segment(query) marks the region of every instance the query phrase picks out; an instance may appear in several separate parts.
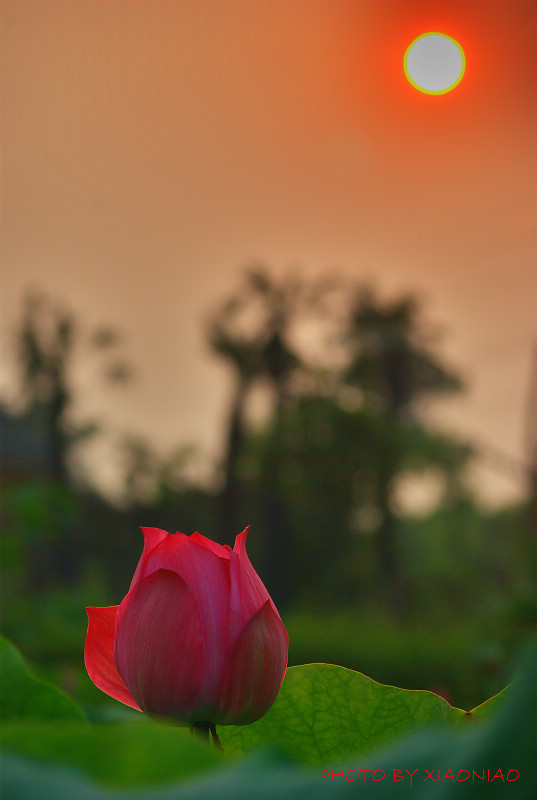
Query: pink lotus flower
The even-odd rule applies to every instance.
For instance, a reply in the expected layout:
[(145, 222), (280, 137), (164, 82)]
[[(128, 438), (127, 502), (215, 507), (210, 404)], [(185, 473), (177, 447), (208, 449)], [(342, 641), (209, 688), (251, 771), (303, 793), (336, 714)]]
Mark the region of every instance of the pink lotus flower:
[(127, 594), (120, 606), (87, 608), (89, 621), (85, 650), (85, 663), (90, 678), (101, 690), (127, 705), (150, 714), (171, 717), (193, 725), (200, 723), (241, 725), (252, 723), (264, 715), (274, 702), (284, 677), (287, 663), (288, 636), (275, 606), (262, 582), (250, 563), (245, 547), (248, 528), (236, 537), (234, 548), (219, 545), (196, 532), (189, 537), (181, 533), (171, 534), (157, 528), (143, 528), (144, 549)]

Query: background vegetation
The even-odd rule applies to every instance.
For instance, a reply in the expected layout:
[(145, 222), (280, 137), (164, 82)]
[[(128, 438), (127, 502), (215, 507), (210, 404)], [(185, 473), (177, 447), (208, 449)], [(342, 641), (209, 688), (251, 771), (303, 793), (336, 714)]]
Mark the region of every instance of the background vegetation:
[[(276, 281), (263, 268), (255, 268), (209, 317), (206, 326), (208, 349), (227, 364), (234, 377), (234, 390), (227, 418), (225, 453), (204, 485), (190, 477), (194, 451), (180, 443), (164, 458), (136, 434), (121, 442), (123, 494), (116, 504), (101, 497), (81, 471), (78, 456), (89, 439), (99, 435), (99, 421), (75, 426), (72, 421), (77, 398), (72, 376), (77, 359), (93, 359), (104, 381), (117, 383), (127, 392), (132, 371), (117, 330), (85, 331), (79, 320), (44, 297), (30, 296), (15, 340), (20, 392), (17, 411), (3, 405), (2, 568), (3, 631), (46, 677), (53, 679), (95, 714), (119, 713), (117, 704), (92, 686), (83, 668), (86, 605), (117, 605), (125, 594), (141, 550), (140, 525), (190, 533), (196, 530), (229, 545), (246, 524), (251, 524), (250, 557), (279, 607), (290, 636), (290, 664), (324, 661), (354, 668), (381, 682), (408, 688), (433, 689), (461, 708), (472, 708), (501, 689), (521, 641), (535, 628), (535, 469), (507, 463), (507, 469), (525, 469), (528, 497), (518, 505), (493, 512), (483, 509), (467, 487), (466, 470), (476, 454), (470, 445), (428, 427), (424, 411), (437, 397), (465, 390), (455, 369), (440, 360), (436, 334), (413, 295), (382, 301), (370, 286), (344, 286), (337, 281), (306, 282), (297, 277)], [(429, 477), (432, 487), (428, 513), (413, 516), (404, 510), (404, 485), (413, 477)], [(252, 419), (260, 398), (265, 412)]]

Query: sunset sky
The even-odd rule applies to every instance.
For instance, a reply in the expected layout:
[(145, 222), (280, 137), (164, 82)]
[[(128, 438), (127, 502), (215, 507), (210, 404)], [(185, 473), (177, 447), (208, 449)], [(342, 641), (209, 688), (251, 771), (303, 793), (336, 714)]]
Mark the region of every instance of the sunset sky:
[[(219, 453), (232, 376), (208, 351), (202, 325), (219, 301), (237, 286), (242, 270), (253, 260), (265, 262), (279, 276), (293, 267), (305, 277), (335, 272), (358, 281), (371, 278), (385, 297), (406, 289), (422, 296), (427, 319), (444, 327), (441, 354), (467, 378), (466, 395), (437, 404), (430, 416), (439, 427), (525, 460), (534, 347), (534, 276), (537, 248), (535, 3), (514, 1), (406, 2), (327, 0), (95, 0), (2, 2), (3, 339), (6, 356), (27, 288), (40, 288), (69, 306), (88, 326), (112, 322), (125, 334), (125, 352), (137, 369), (136, 381), (127, 391), (105, 390), (87, 378), (78, 413), (103, 417), (110, 432), (138, 431), (164, 450), (185, 442), (197, 442), (209, 456)], [(425, 31), (442, 31), (460, 42), (466, 54), (466, 74), (452, 93), (436, 96), (420, 93), (406, 80), (402, 59), (409, 42)], [(474, 480), (484, 499), (498, 503), (516, 496), (523, 482), (499, 475), (483, 462), (474, 469)], [(93, 452), (100, 482), (108, 481), (114, 465), (105, 447)]]

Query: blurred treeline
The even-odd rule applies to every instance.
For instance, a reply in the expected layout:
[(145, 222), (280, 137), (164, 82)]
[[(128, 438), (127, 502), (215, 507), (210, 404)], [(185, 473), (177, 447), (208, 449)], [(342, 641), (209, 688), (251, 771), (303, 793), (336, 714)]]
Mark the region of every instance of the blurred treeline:
[[(254, 268), (206, 321), (207, 356), (223, 359), (233, 383), (222, 459), (207, 481), (194, 480), (190, 467), (196, 452), (180, 443), (165, 457), (135, 434), (121, 441), (123, 495), (115, 504), (103, 498), (83, 475), (77, 454), (100, 430), (99, 422), (72, 423), (80, 387), (73, 378), (75, 363), (92, 361), (101, 381), (120, 384), (118, 391), (127, 391), (134, 370), (123, 356), (125, 345), (112, 327), (86, 331), (81, 321), (43, 296), (29, 295), (14, 341), (20, 391), (16, 408), (3, 406), (2, 567), (3, 632), (47, 673), (88, 704), (106, 703), (106, 697), (92, 687), (82, 665), (87, 605), (114, 605), (124, 597), (141, 550), (140, 525), (190, 533), (195, 530), (229, 545), (246, 524), (252, 525), (249, 554), (280, 610), (290, 633), (290, 664), (324, 660), (357, 669), (384, 683), (440, 691), (457, 706), (473, 707), (498, 690), (520, 640), (535, 628), (536, 549), (534, 531), (535, 471), (527, 468), (527, 501), (499, 511), (485, 511), (467, 488), (466, 470), (476, 454), (471, 446), (426, 425), (426, 409), (437, 398), (465, 390), (458, 374), (439, 356), (438, 337), (414, 295), (382, 301), (371, 287), (344, 284), (338, 280), (274, 279), (264, 268)], [(432, 489), (427, 514), (405, 511), (412, 481), (427, 479)]]

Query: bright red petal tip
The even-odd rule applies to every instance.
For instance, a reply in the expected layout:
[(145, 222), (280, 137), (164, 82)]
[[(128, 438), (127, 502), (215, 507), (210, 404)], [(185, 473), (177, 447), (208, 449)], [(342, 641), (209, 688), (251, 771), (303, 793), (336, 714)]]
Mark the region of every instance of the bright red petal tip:
[(196, 531), (189, 537), (191, 542), (193, 541), (209, 550), (219, 557), (229, 560), (230, 556), (230, 548), (213, 541), (202, 535)]
[(248, 622), (262, 607), (268, 601), (275, 615), (279, 618), (278, 612), (267, 590), (259, 576), (253, 567), (246, 552), (246, 540), (249, 530), (249, 526), (236, 537), (234, 548), (230, 555), (230, 605), (229, 630), (230, 642), (232, 646), (240, 632)]
[(145, 562), (150, 553), (170, 534), (162, 529), (146, 527), (140, 527), (144, 538), (144, 547), (129, 588), (131, 589), (142, 577), (144, 577), (143, 573)]

